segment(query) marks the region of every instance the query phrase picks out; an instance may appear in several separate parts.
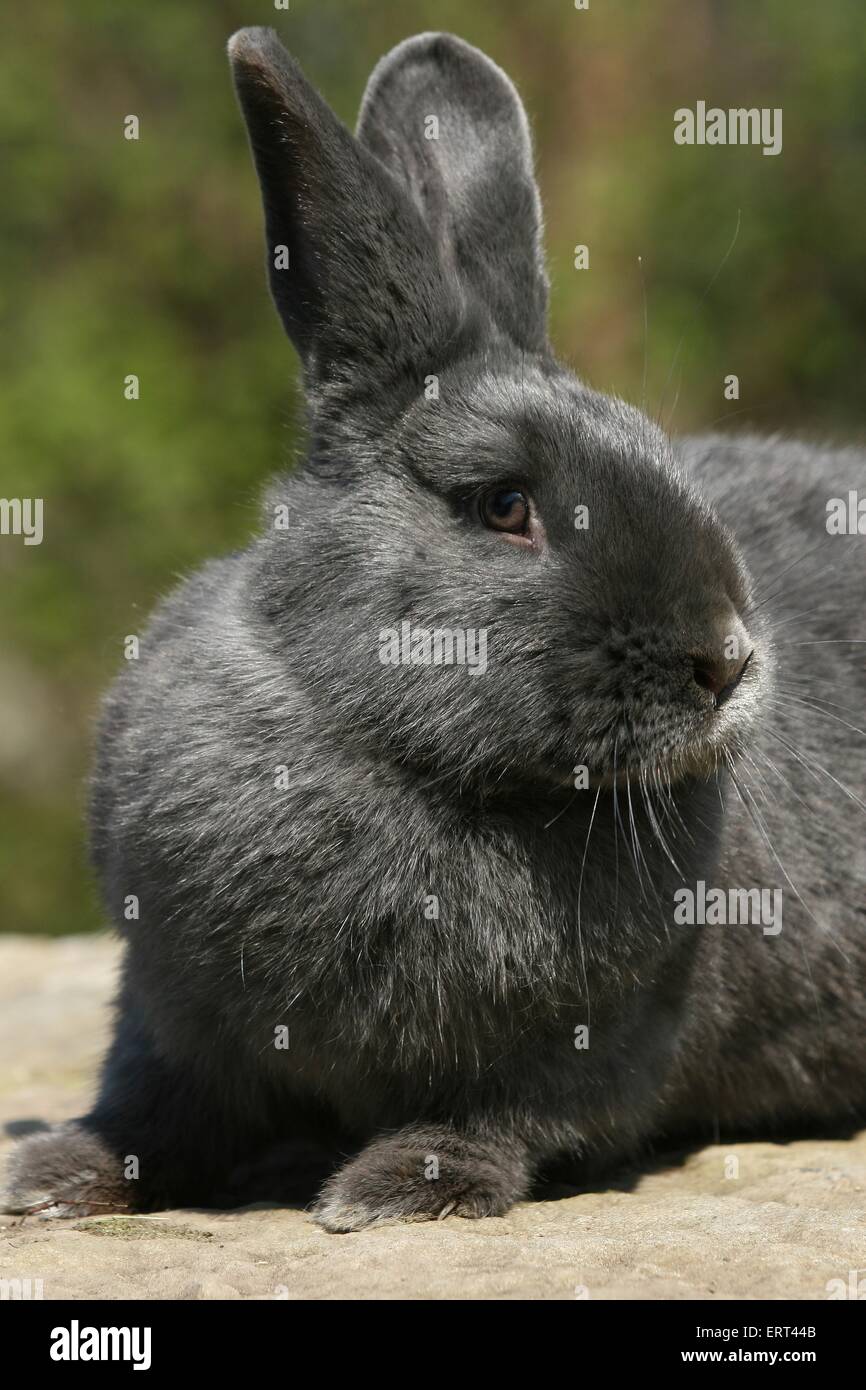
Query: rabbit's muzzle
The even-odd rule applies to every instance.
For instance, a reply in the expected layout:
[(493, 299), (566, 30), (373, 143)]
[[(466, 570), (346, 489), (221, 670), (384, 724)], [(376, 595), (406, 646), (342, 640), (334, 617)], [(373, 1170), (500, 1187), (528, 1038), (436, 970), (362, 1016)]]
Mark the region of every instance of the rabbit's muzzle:
[(661, 768), (670, 776), (713, 772), (725, 755), (742, 746), (759, 700), (764, 674), (762, 657), (738, 615), (728, 608), (704, 623), (673, 622), (668, 626), (619, 623), (611, 627), (583, 665), (582, 678), (592, 684), (592, 695), (582, 710), (587, 763), (596, 781), (606, 785)]

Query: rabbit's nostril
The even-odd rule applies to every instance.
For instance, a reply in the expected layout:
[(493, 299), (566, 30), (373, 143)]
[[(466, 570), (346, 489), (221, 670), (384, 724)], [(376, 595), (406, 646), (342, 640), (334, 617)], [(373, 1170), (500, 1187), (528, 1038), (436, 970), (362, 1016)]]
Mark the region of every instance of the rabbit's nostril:
[(715, 709), (719, 708), (730, 698), (743, 676), (752, 654), (741, 663), (736, 659), (723, 658), (711, 659), (700, 657), (694, 660), (693, 670), (694, 678), (697, 684), (712, 693)]
[(711, 662), (704, 660), (694, 662), (694, 678), (698, 685), (708, 690), (715, 696), (723, 689), (727, 682), (726, 663), (721, 661), (717, 662)]

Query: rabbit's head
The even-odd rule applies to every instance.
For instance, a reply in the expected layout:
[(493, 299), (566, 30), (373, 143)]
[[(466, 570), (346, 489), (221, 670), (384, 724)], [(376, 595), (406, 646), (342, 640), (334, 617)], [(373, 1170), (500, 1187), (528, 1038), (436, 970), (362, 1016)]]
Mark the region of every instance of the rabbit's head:
[(555, 362), (548, 344), (540, 210), (526, 116), (511, 82), (488, 58), (453, 36), (431, 34), (408, 40), (381, 61), (371, 77), (354, 138), (315, 91), (269, 29), (236, 33), (229, 50), (265, 203), (268, 276), (276, 306), (304, 364), (311, 442), (306, 463), (273, 494), (289, 513), (257, 546), (255, 598), (287, 663), (341, 733), (387, 748), (388, 758), (464, 780), (563, 782), (579, 764), (598, 785), (634, 772), (704, 773), (746, 738), (769, 667), (764, 635), (744, 623), (751, 584), (734, 540), (675, 469), (668, 439), (645, 415), (621, 401), (593, 392)]

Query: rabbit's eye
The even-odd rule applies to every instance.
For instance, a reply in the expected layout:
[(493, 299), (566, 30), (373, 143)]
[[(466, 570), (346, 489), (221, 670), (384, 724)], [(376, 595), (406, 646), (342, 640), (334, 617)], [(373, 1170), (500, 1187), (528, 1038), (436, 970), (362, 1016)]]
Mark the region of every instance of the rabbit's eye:
[(480, 499), (480, 511), (481, 519), (488, 528), (516, 535), (522, 535), (527, 532), (530, 518), (530, 508), (528, 498), (518, 490), (510, 488), (500, 488), (487, 493)]

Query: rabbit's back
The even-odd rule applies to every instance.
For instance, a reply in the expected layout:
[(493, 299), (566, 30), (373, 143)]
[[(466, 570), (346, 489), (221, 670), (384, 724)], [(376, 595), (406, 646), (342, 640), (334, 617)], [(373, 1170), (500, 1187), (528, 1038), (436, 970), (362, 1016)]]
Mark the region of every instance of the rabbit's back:
[(685, 1128), (702, 1108), (724, 1126), (760, 1125), (801, 1112), (830, 1119), (866, 1106), (862, 1048), (866, 1027), (866, 723), (866, 573), (862, 534), (834, 535), (826, 524), (835, 499), (866, 496), (866, 453), (857, 449), (823, 449), (782, 440), (723, 436), (685, 441), (682, 454), (689, 470), (745, 552), (755, 583), (751, 606), (768, 618), (774, 651), (774, 681), (752, 741), (729, 780), (718, 881), (725, 888), (780, 890), (783, 911), (777, 931), (733, 925), (705, 931), (706, 966), (715, 978), (714, 1018), (694, 1020), (694, 1034), (683, 1054), (688, 1080), (678, 1098)]

